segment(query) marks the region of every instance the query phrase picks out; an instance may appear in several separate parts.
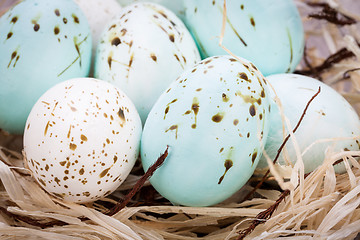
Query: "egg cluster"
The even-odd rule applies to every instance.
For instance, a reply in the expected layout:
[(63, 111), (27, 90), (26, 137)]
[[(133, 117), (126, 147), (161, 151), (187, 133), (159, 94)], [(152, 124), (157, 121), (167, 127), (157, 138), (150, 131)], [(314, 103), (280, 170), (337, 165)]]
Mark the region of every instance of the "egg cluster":
[[(338, 151), (359, 150), (360, 120), (353, 108), (340, 94), (317, 80), (292, 73), (300, 61), (304, 47), (304, 34), (301, 20), (295, 4), (290, 0), (277, 0), (273, 1), (199, 0), (172, 1), (154, 0), (149, 2), (121, 0), (25, 0), (16, 5), (0, 18), (0, 128), (13, 134), (24, 134), (24, 146), (25, 164), (41, 187), (52, 195), (67, 201), (82, 203), (101, 199), (117, 189), (126, 178), (140, 156), (145, 172), (169, 145), (169, 152), (165, 162), (149, 180), (160, 194), (176, 205), (205, 206), (217, 204), (237, 192), (249, 179), (256, 168), (267, 168), (267, 163), (262, 154), (264, 150), (273, 158), (289, 129), (283, 130), (282, 116), (286, 117), (292, 126), (296, 124), (308, 100), (321, 87), (321, 92), (309, 109), (296, 135), (305, 166), (305, 171), (310, 172), (320, 165), (329, 146)], [(342, 164), (335, 166), (338, 172), (346, 171)], [(289, 155), (296, 155), (294, 148), (288, 146)], [(338, 137), (345, 140), (334, 143), (330, 140)], [(277, 98), (281, 100), (284, 109), (279, 108)], [(278, 164), (288, 164), (286, 160), (280, 159)]]

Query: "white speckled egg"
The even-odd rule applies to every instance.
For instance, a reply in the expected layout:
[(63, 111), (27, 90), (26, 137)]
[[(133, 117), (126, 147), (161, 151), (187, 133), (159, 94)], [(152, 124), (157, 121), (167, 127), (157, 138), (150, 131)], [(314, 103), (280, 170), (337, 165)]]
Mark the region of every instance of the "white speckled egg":
[(75, 77), (84, 77), (88, 75), (90, 69), (91, 55), (91, 34), (89, 26), (85, 17), (77, 5), (71, 0), (25, 0), (16, 5), (0, 18), (0, 84), (1, 88), (0, 95), (0, 127), (11, 133), (22, 134), (24, 129), (27, 116), (38, 98), (49, 88), (59, 82)]
[(111, 193), (124, 181), (132, 168), (138, 156), (142, 127), (140, 118), (134, 106), (127, 96), (121, 90), (106, 82), (90, 78), (80, 78), (69, 80), (56, 85), (41, 96), (32, 109), (27, 121), (24, 136), (24, 150), (26, 158), (26, 164), (39, 184), (49, 193), (66, 201), (79, 202), (87, 202), (94, 201)]
[[(310, 172), (322, 164), (324, 159), (327, 148), (332, 148), (333, 151), (348, 150), (359, 150), (360, 146), (360, 121), (358, 116), (350, 104), (337, 92), (327, 85), (315, 79), (306, 76), (294, 74), (276, 74), (267, 77), (268, 81), (273, 87), (283, 106), (284, 114), (289, 120), (292, 127), (296, 126), (308, 102), (321, 86), (320, 93), (311, 103), (304, 118), (295, 134), (301, 152), (305, 151), (309, 146), (317, 141), (302, 157), (304, 162), (305, 172)], [(283, 141), (283, 127), (279, 109), (276, 103), (272, 100), (272, 111), (270, 115), (270, 129), (265, 149), (271, 159), (274, 159), (280, 146)], [(288, 153), (293, 164), (296, 162), (296, 152), (291, 140), (286, 144)], [(262, 168), (267, 167), (267, 161), (263, 156), (259, 162), (258, 168)], [(336, 171), (340, 173), (345, 171), (344, 163), (335, 166)], [(281, 154), (278, 163), (281, 164), (287, 164)], [(275, 99), (275, 94), (271, 90), (270, 96)], [(286, 129), (285, 136), (289, 133)], [(322, 141), (332, 139), (332, 141)]]
[(169, 85), (173, 81), (185, 70), (192, 66), (200, 60), (199, 54), (196, 46), (190, 34), (180, 19), (169, 10), (159, 5), (150, 3), (138, 3), (123, 8), (120, 14), (117, 18), (110, 22), (107, 29), (102, 36), (97, 52), (95, 67), (95, 77), (110, 82), (121, 88), (130, 98), (134, 103), (137, 108), (141, 118), (144, 123), (147, 116), (151, 108), (159, 96)]
[[(240, 0), (227, 0), (226, 3), (227, 14), (225, 31), (223, 41), (223, 45), (234, 54), (241, 56), (253, 62), (265, 76), (277, 73), (292, 72), (301, 60), (304, 46), (304, 31), (300, 15), (293, 0), (252, 0), (248, 1)], [(207, 57), (226, 53), (224, 49), (219, 45), (219, 38), (221, 35), (223, 20), (224, 0), (184, 0), (186, 11), (184, 20), (190, 31), (196, 40), (202, 56)]]
[(116, 15), (120, 12), (121, 8), (120, 4), (115, 0), (74, 0), (79, 6), (86, 16), (88, 21), (91, 28), (93, 43), (93, 55), (94, 55), (102, 32), (105, 28), (108, 22)]
[(169, 144), (169, 154), (165, 162), (150, 179), (151, 183), (160, 194), (175, 204), (191, 206), (206, 206), (218, 203), (229, 197), (242, 187), (251, 176), (262, 153), (260, 139), (265, 143), (268, 131), (268, 116), (270, 109), (268, 98), (267, 83), (261, 74), (252, 64), (244, 59), (242, 63), (230, 56), (215, 56), (202, 61), (193, 68), (186, 71), (162, 94), (151, 111), (145, 124), (141, 144), (141, 157), (144, 169), (148, 169), (165, 149)]

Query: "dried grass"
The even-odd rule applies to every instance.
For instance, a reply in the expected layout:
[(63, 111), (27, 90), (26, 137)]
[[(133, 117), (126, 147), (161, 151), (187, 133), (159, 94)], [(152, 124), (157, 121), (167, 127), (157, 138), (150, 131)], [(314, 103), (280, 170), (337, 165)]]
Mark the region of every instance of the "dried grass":
[[(173, 206), (152, 190), (148, 182), (127, 207), (111, 217), (103, 214), (132, 188), (142, 173), (140, 166), (136, 166), (127, 180), (118, 190), (107, 198), (92, 204), (84, 205), (63, 202), (48, 195), (36, 184), (24, 166), (21, 151), (21, 136), (10, 136), (0, 131), (0, 196), (0, 239), (87, 239), (91, 240), (104, 239), (192, 239), (198, 238), (211, 240), (220, 239), (235, 239), (239, 236), (238, 232), (247, 228), (260, 212), (264, 211), (275, 203), (283, 190), (290, 189), (289, 195), (279, 205), (269, 220), (259, 225), (255, 229), (247, 238), (252, 239), (311, 239), (354, 239), (360, 230), (360, 165), (355, 156), (360, 156), (360, 151), (332, 152), (332, 148), (328, 149), (323, 165), (305, 177), (303, 171), (300, 151), (296, 156), (286, 156), (290, 159), (295, 157), (298, 161), (292, 169), (275, 166), (271, 167), (272, 177), (267, 180), (264, 187), (257, 190), (254, 198), (243, 202), (243, 198), (259, 180), (255, 175), (246, 186), (228, 200), (215, 206), (202, 208)], [(344, 47), (354, 55), (337, 63), (317, 76), (344, 95), (347, 100), (360, 112), (360, 49), (357, 43), (360, 39), (359, 24), (339, 27), (322, 20), (309, 19), (305, 16), (316, 10), (300, 0), (295, 1), (301, 12), (305, 26), (307, 43), (307, 58), (313, 67), (319, 65), (330, 55)], [(339, 0), (328, 0), (329, 5), (341, 12), (359, 21), (360, 16), (342, 5)], [(332, 164), (341, 158), (347, 166), (347, 172), (343, 174), (335, 174)], [(304, 60), (297, 70), (302, 70), (307, 68)], [(296, 139), (292, 136), (290, 144), (296, 144)], [(6, 4), (7, 0), (0, 0), (0, 6)]]

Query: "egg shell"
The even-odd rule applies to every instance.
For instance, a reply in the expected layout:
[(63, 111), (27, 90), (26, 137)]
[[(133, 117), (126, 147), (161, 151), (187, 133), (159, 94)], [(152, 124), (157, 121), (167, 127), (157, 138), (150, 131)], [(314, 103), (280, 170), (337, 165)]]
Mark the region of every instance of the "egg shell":
[(149, 3), (138, 3), (123, 8), (120, 14), (110, 22), (107, 29), (102, 36), (101, 41), (98, 47), (95, 66), (95, 77), (109, 82), (121, 88), (130, 98), (134, 103), (137, 108), (141, 118), (144, 123), (149, 112), (159, 96), (169, 85), (173, 81), (186, 69), (191, 67), (201, 59), (195, 43), (190, 34), (180, 19), (169, 10), (157, 4)]
[(169, 9), (176, 14), (179, 18), (183, 20), (185, 13), (185, 8), (183, 0), (170, 0), (172, 1), (166, 0), (117, 0), (122, 6), (126, 6), (137, 2), (151, 2), (162, 5), (163, 6)]
[[(226, 0), (226, 24), (223, 39), (223, 45), (234, 54), (252, 61), (265, 76), (272, 74), (279, 73), (292, 72), (298, 64), (302, 57), (304, 45), (304, 32), (302, 22), (296, 6), (292, 0), (276, 0), (272, 1), (260, 0), (243, 1), (235, 0)], [(184, 20), (197, 43), (203, 58), (226, 53), (224, 49), (219, 45), (219, 37), (222, 31), (224, 2), (223, 0), (184, 0), (186, 12)]]
[(89, 23), (91, 29), (93, 42), (92, 46), (93, 52), (93, 56), (94, 56), (100, 37), (108, 22), (121, 11), (121, 7), (117, 0), (105, 0), (107, 1), (99, 0), (74, 0), (79, 6), (85, 15)]
[(28, 167), (39, 184), (49, 193), (66, 201), (77, 202), (87, 202), (94, 201), (111, 193), (126, 179), (138, 156), (142, 127), (140, 118), (133, 104), (123, 92), (114, 86), (104, 81), (88, 78), (76, 78), (57, 84), (46, 92), (35, 104), (28, 118), (24, 135), (24, 150)]
[(28, 114), (38, 98), (49, 88), (59, 82), (75, 77), (86, 77), (90, 69), (91, 53), (91, 35), (89, 26), (85, 17), (76, 4), (71, 0), (25, 0), (16, 5), (0, 18), (0, 70), (1, 74), (0, 83), (1, 87), (0, 96), (0, 127), (11, 133), (22, 134)]
[[(310, 172), (322, 164), (325, 157), (325, 153), (328, 148), (333, 151), (348, 150), (359, 150), (360, 146), (359, 140), (360, 136), (360, 123), (359, 118), (352, 106), (337, 92), (329, 86), (313, 78), (296, 74), (276, 74), (267, 77), (268, 82), (272, 85), (283, 106), (284, 114), (289, 120), (292, 127), (296, 126), (308, 102), (317, 91), (321, 88), (319, 95), (312, 101), (295, 135), (301, 153), (309, 146), (317, 141), (334, 138), (334, 141), (321, 142), (314, 144), (302, 157), (306, 173)], [(267, 143), (265, 149), (270, 158), (274, 159), (280, 146), (283, 141), (283, 126), (279, 109), (277, 104), (272, 99), (272, 111), (270, 115), (270, 129)], [(294, 146), (290, 140), (286, 146), (290, 160), (294, 164), (296, 161), (296, 154)], [(339, 173), (345, 172), (345, 165), (342, 163), (335, 166), (335, 170)], [(262, 157), (258, 165), (258, 169), (267, 167), (266, 159)], [(286, 163), (281, 153), (278, 163), (282, 164)], [(271, 98), (275, 99), (274, 91), (270, 91)], [(289, 133), (286, 129), (285, 136)]]
[(169, 145), (169, 154), (165, 162), (150, 179), (151, 183), (160, 194), (175, 204), (191, 206), (207, 206), (216, 204), (228, 198), (243, 186), (251, 176), (262, 153), (260, 139), (265, 143), (268, 130), (268, 125), (267, 121), (269, 112), (268, 92), (265, 80), (252, 64), (245, 60), (241, 63), (231, 56), (215, 56), (202, 61), (193, 68), (186, 71), (162, 94), (151, 111), (144, 127), (141, 144), (141, 157), (144, 170), (148, 169), (165, 149)]

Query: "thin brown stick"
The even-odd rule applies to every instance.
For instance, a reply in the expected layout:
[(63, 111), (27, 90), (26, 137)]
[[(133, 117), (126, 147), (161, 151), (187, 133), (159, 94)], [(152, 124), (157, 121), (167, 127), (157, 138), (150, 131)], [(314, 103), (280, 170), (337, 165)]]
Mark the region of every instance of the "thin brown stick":
[(276, 201), (276, 202), (267, 209), (266, 210), (261, 212), (257, 215), (255, 220), (253, 220), (250, 226), (246, 229), (240, 232), (238, 237), (237, 240), (241, 240), (243, 239), (255, 229), (259, 224), (263, 223), (267, 220), (271, 218), (272, 215), (275, 211), (281, 202), (290, 194), (290, 190), (285, 190)]
[(319, 19), (325, 20), (331, 23), (342, 26), (347, 25), (351, 25), (356, 23), (358, 22), (354, 19), (350, 17), (338, 12), (336, 9), (332, 8), (329, 4), (325, 3), (306, 3), (310, 6), (317, 7), (321, 7), (322, 9), (321, 11), (317, 13), (309, 14), (309, 17)]
[[(335, 64), (340, 62), (344, 60), (355, 56), (353, 52), (350, 51), (345, 48), (342, 48), (335, 53), (331, 55), (321, 64), (317, 66), (313, 67), (309, 67), (309, 69), (303, 70), (299, 70), (295, 71), (295, 73), (309, 76), (318, 77), (320, 76), (320, 74), (329, 69)], [(305, 64), (309, 65), (309, 61)], [(305, 51), (304, 54), (306, 54)]]
[[(317, 97), (321, 90), (321, 87), (319, 87), (318, 91), (314, 94), (308, 102), (297, 124), (293, 130), (293, 133), (295, 133), (298, 129), (305, 116), (308, 109), (308, 108), (313, 100)], [(270, 170), (267, 170), (262, 179), (252, 190), (252, 191), (248, 193), (244, 199), (246, 200), (250, 198), (256, 191), (256, 190), (260, 188), (265, 181), (269, 174), (270, 174)], [(292, 135), (288, 134), (280, 146), (275, 157), (273, 161), (274, 165), (276, 163), (279, 157), (282, 150), (290, 138), (290, 136)]]
[(349, 73), (352, 72), (359, 71), (360, 69), (360, 68), (352, 68), (354, 69), (350, 69), (344, 72), (343, 75), (343, 79), (347, 79), (351, 77), (350, 76)]
[(167, 156), (168, 156), (168, 151), (169, 147), (168, 145), (165, 151), (157, 160), (153, 165), (151, 165), (144, 175), (140, 178), (134, 186), (132, 190), (127, 194), (123, 200), (121, 200), (112, 208), (106, 213), (107, 215), (112, 216), (114, 215), (123, 209), (137, 192), (142, 188), (144, 184), (164, 162)]

